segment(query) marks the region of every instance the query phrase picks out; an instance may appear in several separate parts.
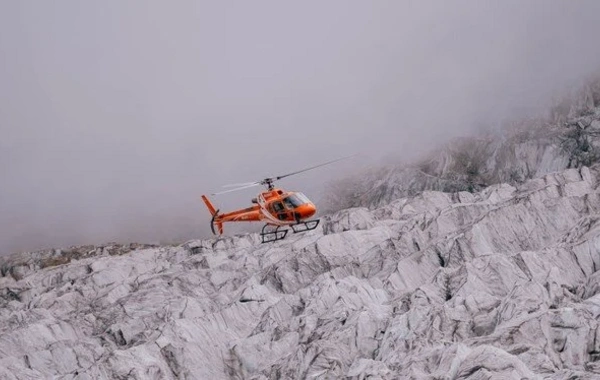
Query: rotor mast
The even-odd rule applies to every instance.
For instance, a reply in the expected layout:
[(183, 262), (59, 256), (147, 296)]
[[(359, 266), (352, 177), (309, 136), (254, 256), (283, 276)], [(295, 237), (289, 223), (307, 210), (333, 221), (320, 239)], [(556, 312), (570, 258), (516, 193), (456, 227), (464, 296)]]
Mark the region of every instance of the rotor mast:
[(267, 189), (270, 191), (274, 189), (274, 184), (273, 184), (275, 179), (273, 178), (267, 178), (262, 181), (261, 181), (263, 185), (267, 186)]

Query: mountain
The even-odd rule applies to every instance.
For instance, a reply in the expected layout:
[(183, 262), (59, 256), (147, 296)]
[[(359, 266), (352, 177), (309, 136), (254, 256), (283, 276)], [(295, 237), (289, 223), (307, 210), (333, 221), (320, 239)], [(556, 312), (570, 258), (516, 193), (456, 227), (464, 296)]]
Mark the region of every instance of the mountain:
[(476, 193), (427, 191), (413, 197), (402, 198), (376, 210), (353, 208), (325, 217), (319, 229), (274, 244), (260, 245), (256, 235), (188, 242), (178, 247), (104, 247), (91, 250), (90, 256), (67, 262), (72, 250), (2, 260), (0, 324), (0, 377), (8, 379), (41, 379), (56, 376), (66, 379), (191, 379), (348, 378), (513, 379), (544, 377), (555, 379), (600, 377), (599, 295), (600, 199), (597, 180), (600, 169), (597, 165), (545, 175), (515, 187), (499, 183)]
[(503, 183), (518, 184), (526, 180), (569, 168), (579, 168), (600, 161), (600, 120), (598, 116), (600, 104), (600, 80), (593, 81), (557, 102), (549, 111), (536, 117), (515, 120), (494, 128), (488, 128), (475, 137), (458, 138), (441, 147), (437, 147), (426, 157), (413, 163), (396, 163), (368, 169), (354, 176), (331, 182), (329, 195), (323, 200), (330, 212), (350, 207), (380, 207), (399, 198), (414, 195), (426, 190), (450, 192), (464, 191), (475, 192), (493, 184)]
[(42, 251), (5, 257), (0, 260), (0, 379), (326, 379), (331, 378), (370, 379), (575, 379), (600, 379), (600, 200), (597, 132), (600, 128), (600, 108), (596, 107), (537, 129), (520, 130), (501, 140), (474, 140), (450, 147), (417, 168), (433, 181), (419, 179), (415, 167), (376, 172), (363, 180), (368, 188), (359, 198), (365, 204), (325, 215), (318, 229), (269, 244), (260, 244), (257, 234), (193, 241), (171, 246), (109, 244)]

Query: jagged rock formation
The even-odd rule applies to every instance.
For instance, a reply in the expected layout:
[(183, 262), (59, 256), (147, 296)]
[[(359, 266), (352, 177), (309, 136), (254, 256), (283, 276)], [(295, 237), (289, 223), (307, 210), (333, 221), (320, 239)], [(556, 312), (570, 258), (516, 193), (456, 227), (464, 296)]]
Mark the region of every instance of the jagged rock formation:
[(3, 258), (0, 282), (0, 379), (240, 379), (365, 378), (472, 379), (598, 378), (600, 374), (600, 285), (600, 198), (597, 181), (599, 166), (552, 173), (514, 185), (496, 184), (474, 193), (425, 191), (373, 210), (364, 208), (348, 209), (325, 217), (319, 229), (262, 246), (255, 234), (218, 240), (192, 241), (178, 247), (151, 247), (113, 255), (105, 249), (66, 263), (45, 261), (54, 256)]
[(422, 161), (407, 165), (390, 165), (360, 173), (354, 177), (341, 179), (330, 184), (332, 190), (324, 201), (330, 211), (353, 207), (380, 207), (402, 197), (411, 196), (427, 190), (450, 192), (466, 191), (475, 192), (493, 184), (506, 183), (513, 185), (521, 183), (526, 180), (569, 168), (588, 166), (600, 161), (600, 81), (583, 92), (568, 105), (557, 106), (551, 117), (522, 120), (508, 127), (478, 138), (457, 139), (438, 150)]

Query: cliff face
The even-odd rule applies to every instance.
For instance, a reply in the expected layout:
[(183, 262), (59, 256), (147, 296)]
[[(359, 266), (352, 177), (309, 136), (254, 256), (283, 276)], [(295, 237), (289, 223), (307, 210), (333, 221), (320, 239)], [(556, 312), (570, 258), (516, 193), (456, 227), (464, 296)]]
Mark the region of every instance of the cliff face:
[(600, 285), (600, 198), (597, 181), (599, 166), (585, 167), (545, 175), (516, 184), (495, 184), (480, 191), (447, 193), (426, 191), (374, 209), (352, 208), (324, 217), (319, 229), (272, 244), (260, 244), (256, 235), (189, 242), (177, 247), (94, 247), (4, 258), (0, 264), (0, 379), (43, 379), (54, 377), (69, 379), (185, 379), (406, 378), (454, 379), (593, 378), (600, 376)]
[(352, 178), (347, 178), (332, 184), (331, 196), (325, 202), (330, 210), (336, 211), (347, 207), (380, 207), (402, 197), (411, 196), (427, 190), (450, 192), (464, 191), (475, 192), (493, 184), (506, 183), (513, 185), (554, 172), (592, 165), (600, 160), (600, 81), (597, 85), (597, 93), (589, 89), (564, 110), (555, 112), (551, 118), (523, 120), (509, 127), (474, 138), (457, 139), (431, 154), (427, 158), (413, 164), (391, 165), (359, 174)]

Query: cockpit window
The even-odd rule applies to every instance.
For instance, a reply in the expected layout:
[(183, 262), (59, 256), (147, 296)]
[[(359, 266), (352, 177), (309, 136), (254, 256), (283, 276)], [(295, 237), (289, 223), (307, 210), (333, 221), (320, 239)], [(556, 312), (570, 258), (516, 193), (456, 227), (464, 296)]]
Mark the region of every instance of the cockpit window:
[(310, 202), (309, 198), (304, 195), (303, 193), (298, 192), (293, 195), (297, 196), (302, 202), (303, 203), (310, 203)]
[(275, 212), (279, 212), (283, 210), (283, 207), (281, 203), (279, 202), (274, 202), (272, 205), (273, 208)]
[(307, 199), (303, 194), (299, 193), (295, 193), (283, 199), (283, 201), (286, 206), (287, 207), (291, 209), (295, 208), (303, 204), (308, 203), (303, 199)]

